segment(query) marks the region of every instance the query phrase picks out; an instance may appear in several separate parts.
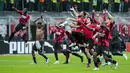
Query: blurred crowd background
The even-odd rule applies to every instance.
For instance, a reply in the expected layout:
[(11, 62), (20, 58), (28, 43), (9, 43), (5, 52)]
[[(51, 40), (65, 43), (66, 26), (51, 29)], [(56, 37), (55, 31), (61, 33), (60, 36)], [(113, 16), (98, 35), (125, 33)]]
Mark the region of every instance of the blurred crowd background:
[(77, 7), (79, 11), (85, 10), (86, 11), (91, 12), (94, 8), (97, 11), (102, 11), (103, 9), (107, 9), (111, 12), (126, 12), (130, 11), (130, 0), (0, 0), (0, 11), (12, 11), (12, 6), (14, 6), (19, 9), (28, 8), (29, 11), (53, 11), (58, 12), (65, 11), (69, 11), (72, 6), (73, 6)]

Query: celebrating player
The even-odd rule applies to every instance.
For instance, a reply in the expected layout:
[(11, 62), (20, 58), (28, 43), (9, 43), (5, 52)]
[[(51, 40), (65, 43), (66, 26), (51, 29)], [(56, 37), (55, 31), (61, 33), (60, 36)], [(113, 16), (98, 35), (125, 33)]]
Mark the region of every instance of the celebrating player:
[[(45, 58), (47, 64), (49, 61), (49, 59), (47, 58), (48, 57), (43, 54), (44, 46), (48, 46), (48, 47), (52, 48), (53, 52), (54, 51), (53, 46), (49, 44), (49, 43), (44, 40), (44, 34), (45, 26), (45, 22), (43, 20), (43, 15), (40, 15), (42, 16), (34, 21), (34, 22), (36, 25), (36, 40), (33, 46), (32, 50), (33, 64), (37, 64), (35, 55), (35, 51), (38, 51), (38, 54)], [(37, 21), (38, 21), (38, 22), (37, 23)]]
[[(12, 7), (14, 10), (20, 14), (19, 23), (15, 28), (11, 35), (12, 36), (10, 36), (8, 41), (3, 41), (6, 43), (10, 42), (13, 37), (15, 33), (22, 29), (27, 29), (27, 25), (30, 19), (30, 15), (26, 12), (28, 11), (27, 8), (25, 8), (22, 10), (18, 10), (17, 8), (13, 7)], [(26, 42), (27, 42), (27, 38), (22, 39)]]

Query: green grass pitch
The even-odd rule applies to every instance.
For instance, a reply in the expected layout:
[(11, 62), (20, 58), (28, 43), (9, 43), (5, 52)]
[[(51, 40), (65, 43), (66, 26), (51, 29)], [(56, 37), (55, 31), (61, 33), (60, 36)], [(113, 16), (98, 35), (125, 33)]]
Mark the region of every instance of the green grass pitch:
[(45, 64), (45, 59), (38, 55), (37, 56), (37, 63), (36, 65), (30, 64), (32, 63), (32, 59), (31, 54), (27, 55), (0, 55), (0, 73), (130, 73), (130, 61), (128, 60), (130, 60), (129, 56), (130, 58), (130, 53), (127, 53), (128, 58), (127, 62), (122, 56), (117, 56), (113, 57), (114, 59), (118, 61), (119, 65), (118, 69), (116, 70), (113, 68), (115, 67), (111, 68), (109, 67), (111, 66), (101, 66), (99, 71), (95, 71), (91, 70), (95, 67), (94, 66), (93, 62), (90, 68), (86, 68), (86, 61), (87, 61), (84, 55), (82, 54), (84, 57), (84, 61), (85, 62), (81, 63), (79, 58), (76, 57), (71, 55), (70, 59), (70, 63), (66, 65), (67, 64), (63, 64), (64, 60), (65, 62), (65, 57), (61, 54), (59, 54), (59, 56), (60, 64), (56, 65), (53, 64), (55, 61), (54, 55), (52, 54), (46, 54), (49, 58), (49, 64)]

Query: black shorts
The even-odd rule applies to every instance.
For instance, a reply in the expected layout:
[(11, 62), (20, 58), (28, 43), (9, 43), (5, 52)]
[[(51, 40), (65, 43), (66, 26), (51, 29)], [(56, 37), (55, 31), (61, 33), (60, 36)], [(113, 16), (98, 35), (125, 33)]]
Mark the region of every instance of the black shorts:
[(34, 43), (33, 48), (34, 51), (38, 51), (38, 50), (42, 51), (42, 46), (44, 43), (44, 41), (39, 41), (39, 42), (41, 46), (41, 48), (39, 50), (36, 46), (36, 42)]
[(92, 49), (94, 45), (94, 40), (92, 39), (87, 39), (86, 42), (86, 44), (89, 44), (88, 49)]
[(22, 29), (24, 29), (22, 28), (26, 26), (22, 24), (18, 24), (15, 28), (16, 31), (18, 31)]
[(72, 32), (72, 35), (78, 43), (83, 43), (85, 39), (84, 35), (82, 34), (84, 33), (78, 32)]
[(63, 43), (59, 42), (55, 42), (57, 43), (54, 43), (54, 49), (57, 50), (61, 50), (62, 49), (61, 44)]
[(105, 46), (101, 46), (100, 45), (95, 49), (95, 53), (96, 51), (97, 55), (104, 54), (108, 55), (109, 53), (109, 47)]

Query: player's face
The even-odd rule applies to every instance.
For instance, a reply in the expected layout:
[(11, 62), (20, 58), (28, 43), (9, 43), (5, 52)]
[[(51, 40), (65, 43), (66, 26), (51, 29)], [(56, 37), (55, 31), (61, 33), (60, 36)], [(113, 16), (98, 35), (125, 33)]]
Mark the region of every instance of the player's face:
[(24, 8), (23, 11), (23, 13), (27, 13), (27, 8)]
[(84, 20), (87, 24), (87, 19), (89, 18), (85, 17)]
[(87, 18), (87, 23), (91, 23), (91, 22), (90, 18)]
[(98, 19), (98, 20), (101, 24), (103, 22), (103, 18), (100, 16)]

